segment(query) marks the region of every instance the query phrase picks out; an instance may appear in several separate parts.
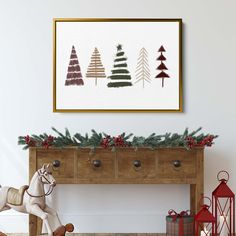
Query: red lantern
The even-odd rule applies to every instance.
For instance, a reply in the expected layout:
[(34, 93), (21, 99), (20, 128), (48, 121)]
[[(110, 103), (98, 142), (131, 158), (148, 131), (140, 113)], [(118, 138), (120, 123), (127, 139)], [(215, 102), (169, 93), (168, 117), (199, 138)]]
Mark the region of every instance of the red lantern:
[(215, 229), (216, 220), (215, 218), (209, 210), (210, 206), (211, 206), (211, 202), (210, 198), (206, 197), (202, 197), (209, 200), (210, 202), (210, 204), (208, 205), (204, 204), (202, 205), (200, 210), (195, 216), (195, 236), (200, 236), (198, 235), (205, 236), (216, 236)]
[[(220, 171), (217, 176), (217, 178), (220, 183), (217, 188), (213, 191), (212, 195), (213, 213), (217, 221), (217, 224), (215, 225), (215, 229), (218, 235), (227, 235), (231, 236), (235, 234), (235, 195), (232, 191), (228, 186), (227, 183), (229, 179), (229, 175), (227, 171)], [(220, 174), (223, 174), (221, 173), (226, 173), (226, 178), (220, 178)]]

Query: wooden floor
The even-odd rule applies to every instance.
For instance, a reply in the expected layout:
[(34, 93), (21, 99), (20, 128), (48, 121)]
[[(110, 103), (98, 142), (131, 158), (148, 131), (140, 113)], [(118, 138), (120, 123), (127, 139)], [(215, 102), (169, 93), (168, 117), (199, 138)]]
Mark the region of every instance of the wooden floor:
[[(70, 236), (163, 236), (167, 234), (151, 233), (103, 233), (105, 234), (101, 233), (74, 233), (76, 234), (70, 233), (69, 235), (69, 233), (65, 235)], [(7, 234), (7, 236), (28, 236), (28, 234)], [(42, 236), (46, 236), (45, 234)]]

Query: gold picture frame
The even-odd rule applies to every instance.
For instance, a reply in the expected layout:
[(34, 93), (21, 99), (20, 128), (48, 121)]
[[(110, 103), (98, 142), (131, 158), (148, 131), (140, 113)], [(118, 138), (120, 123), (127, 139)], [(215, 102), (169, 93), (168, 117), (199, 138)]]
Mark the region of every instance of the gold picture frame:
[[(89, 18), (55, 18), (53, 21), (53, 112), (183, 112), (182, 64), (182, 19), (149, 19)], [(152, 67), (149, 71), (144, 71), (147, 76), (137, 77), (136, 81), (131, 80), (135, 77), (134, 57), (137, 61), (136, 69), (138, 69), (139, 58), (141, 58), (141, 63), (146, 62), (142, 58), (148, 53), (146, 49), (142, 52), (143, 46), (139, 53), (131, 47), (132, 45), (139, 45), (137, 38), (146, 34), (147, 38), (144, 40), (147, 46), (151, 48), (152, 57), (151, 62), (154, 66), (154, 49), (155, 47), (156, 59), (155, 64), (157, 68)], [(126, 39), (127, 43), (131, 48), (129, 56), (132, 55), (132, 71), (127, 70), (127, 65), (126, 61), (122, 65), (126, 64), (126, 68), (114, 68), (117, 64), (117, 60), (128, 60), (126, 55), (121, 58), (115, 58), (114, 54), (116, 55), (124, 55), (127, 48), (123, 51), (122, 46), (118, 40), (116, 45), (114, 45), (115, 40), (111, 37), (116, 33), (118, 39)], [(93, 42), (86, 48), (86, 46), (94, 35), (98, 35), (102, 32), (104, 36), (99, 38), (98, 43), (107, 56), (106, 61), (113, 56), (113, 70), (112, 63), (108, 63), (103, 67), (100, 57), (100, 53), (95, 44), (93, 52), (91, 45), (96, 43), (93, 38)], [(76, 52), (77, 48), (74, 45), (76, 36), (78, 39), (81, 53), (84, 67), (82, 71), (79, 64), (75, 65), (71, 65), (78, 59)], [(169, 62), (172, 66), (171, 70), (166, 66), (165, 47), (157, 41), (161, 38), (162, 42), (166, 40), (170, 58)], [(130, 73), (120, 76), (116, 75), (106, 76), (107, 71), (111, 71), (115, 73)], [(95, 85), (89, 85), (91, 89), (83, 85), (91, 82), (93, 76), (96, 76)], [(106, 80), (107, 86), (102, 87), (97, 86), (97, 77), (104, 80), (98, 79), (104, 84)], [(113, 41), (114, 49), (117, 45), (117, 52), (111, 50), (111, 45)], [(119, 82), (111, 79), (132, 79)], [(100, 94), (106, 94), (105, 98), (97, 97)], [(81, 74), (86, 74), (85, 84)], [(129, 35), (137, 35), (134, 41)], [(101, 67), (93, 68), (94, 62)], [(143, 95), (144, 99), (140, 99), (139, 94)], [(147, 40), (153, 36), (153, 41)], [(156, 87), (149, 85), (155, 83)], [(158, 102), (154, 103), (157, 96)], [(91, 55), (91, 63), (88, 62)], [(139, 88), (135, 83), (140, 84)], [(101, 91), (108, 91), (107, 94)], [(119, 98), (122, 100), (119, 105)], [(138, 103), (142, 104), (139, 108)], [(154, 69), (157, 70), (155, 75)], [(110, 83), (107, 82), (110, 78)], [(68, 45), (73, 46), (69, 48)], [(91, 91), (91, 97), (89, 91)]]

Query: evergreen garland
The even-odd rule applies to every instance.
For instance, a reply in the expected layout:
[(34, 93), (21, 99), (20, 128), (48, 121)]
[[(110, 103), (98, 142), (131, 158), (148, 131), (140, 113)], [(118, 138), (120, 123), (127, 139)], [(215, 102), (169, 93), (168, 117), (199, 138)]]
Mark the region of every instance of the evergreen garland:
[(214, 139), (218, 137), (217, 135), (207, 134), (202, 133), (200, 134), (196, 134), (203, 128), (198, 128), (197, 130), (190, 132), (187, 127), (182, 134), (174, 133), (167, 133), (163, 135), (159, 135), (155, 133), (153, 133), (147, 137), (139, 136), (134, 136), (133, 134), (129, 134), (123, 133), (115, 137), (113, 137), (105, 133), (99, 133), (94, 130), (93, 129), (90, 137), (86, 132), (85, 137), (79, 133), (77, 133), (72, 136), (67, 128), (65, 128), (65, 134), (59, 132), (56, 128), (52, 127), (52, 130), (58, 135), (56, 136), (49, 135), (45, 133), (38, 135), (34, 135), (18, 136), (18, 144), (23, 146), (24, 151), (30, 147), (43, 147), (47, 148), (52, 147), (59, 147), (63, 148), (69, 146), (74, 146), (80, 148), (86, 147), (90, 147), (94, 151), (97, 147), (110, 148), (114, 151), (118, 147), (132, 147), (136, 150), (141, 147), (146, 147), (152, 149), (160, 148), (167, 147), (165, 148), (174, 147), (183, 147), (187, 149), (190, 149), (194, 147), (199, 147), (212, 146)]

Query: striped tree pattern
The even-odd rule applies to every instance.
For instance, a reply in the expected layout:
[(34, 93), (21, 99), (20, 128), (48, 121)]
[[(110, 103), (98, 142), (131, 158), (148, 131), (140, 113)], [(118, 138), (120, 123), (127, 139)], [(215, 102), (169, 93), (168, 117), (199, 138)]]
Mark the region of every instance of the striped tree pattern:
[(99, 52), (97, 48), (95, 47), (94, 51), (91, 57), (91, 61), (88, 67), (86, 75), (87, 78), (95, 78), (95, 84), (97, 87), (97, 78), (104, 78), (106, 77), (105, 72), (105, 70), (103, 66), (101, 61), (101, 57)]
[(113, 68), (111, 72), (112, 72), (112, 75), (108, 77), (108, 78), (112, 81), (107, 84), (108, 87), (113, 87), (115, 88), (128, 86), (132, 86), (130, 73), (128, 69), (127, 68), (127, 62), (126, 64), (127, 59), (124, 54), (125, 54), (123, 50), (122, 49), (122, 45), (118, 44), (117, 48), (116, 59), (115, 57)]
[(70, 56), (70, 60), (67, 72), (67, 75), (65, 83), (66, 86), (73, 85), (84, 85), (84, 83), (82, 77), (81, 70), (78, 59), (75, 48), (76, 47), (72, 46), (71, 54)]
[(156, 59), (159, 61), (161, 61), (161, 64), (157, 67), (157, 71), (158, 70), (162, 71), (154, 78), (157, 78), (162, 79), (162, 87), (164, 87), (164, 80), (165, 78), (169, 78), (169, 76), (165, 71), (165, 70), (169, 70), (168, 69), (164, 63), (162, 62), (164, 61), (166, 61), (166, 59), (164, 55), (163, 56), (163, 52), (165, 52), (165, 50), (163, 46), (161, 46), (158, 51), (159, 52), (162, 54)]
[(144, 89), (144, 87), (145, 81), (149, 83), (150, 83), (150, 71), (148, 61), (148, 53), (144, 47), (140, 50), (140, 51), (137, 64), (136, 71), (136, 79), (135, 83), (142, 82), (142, 85)]

